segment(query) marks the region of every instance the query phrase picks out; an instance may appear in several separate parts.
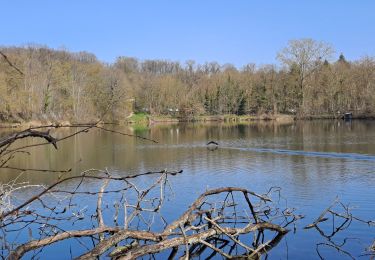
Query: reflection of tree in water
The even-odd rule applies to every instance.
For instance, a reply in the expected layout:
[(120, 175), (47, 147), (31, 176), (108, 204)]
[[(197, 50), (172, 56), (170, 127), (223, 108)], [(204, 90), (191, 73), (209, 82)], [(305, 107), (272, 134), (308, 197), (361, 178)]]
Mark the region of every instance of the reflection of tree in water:
[[(278, 194), (278, 190), (272, 189), (266, 194), (260, 195), (246, 189), (227, 187), (209, 190), (199, 196), (180, 217), (168, 224), (166, 220), (169, 216), (163, 216), (161, 208), (171, 191), (168, 177), (182, 172), (170, 172), (164, 171), (141, 174), (135, 176), (119, 177), (110, 175), (108, 171), (89, 170), (78, 176), (65, 177), (48, 187), (39, 188), (30, 199), (18, 206), (10, 207), (1, 212), (2, 248), (2, 255), (16, 260), (30, 251), (34, 256), (38, 256), (46, 246), (67, 239), (76, 239), (86, 251), (78, 259), (89, 259), (109, 253), (110, 257), (127, 259), (157, 254), (167, 250), (170, 258), (178, 256), (191, 257), (203, 255), (210, 258), (217, 254), (230, 258), (235, 257), (258, 257), (269, 252), (282, 238), (289, 231), (285, 228), (300, 218), (290, 209), (281, 210), (271, 199), (271, 195)], [(6, 238), (15, 236), (20, 237), (19, 242), (14, 243)], [(139, 183), (136, 179), (146, 175), (148, 179)], [(87, 229), (76, 229), (77, 226), (92, 226)], [(10, 196), (12, 191), (8, 190), (6, 196)], [(83, 200), (88, 205), (82, 205)], [(86, 238), (92, 241), (88, 244)]]
[[(246, 189), (234, 187), (225, 187), (206, 191), (197, 198), (179, 218), (174, 219), (162, 212), (162, 208), (173, 191), (169, 181), (169, 177), (182, 173), (182, 171), (169, 171), (149, 172), (126, 177), (114, 175), (107, 170), (91, 170), (83, 171), (79, 176), (69, 176), (69, 170), (53, 171), (60, 174), (56, 182), (47, 187), (30, 185), (14, 181), (1, 186), (0, 198), (1, 206), (0, 211), (1, 253), (3, 258), (18, 259), (29, 252), (28, 256), (39, 257), (46, 246), (66, 240), (70, 240), (81, 245), (70, 250), (71, 257), (81, 254), (78, 259), (87, 259), (107, 255), (115, 259), (129, 259), (146, 256), (159, 256), (173, 258), (205, 257), (210, 258), (219, 255), (228, 258), (258, 258), (268, 255), (288, 232), (291, 225), (297, 231), (295, 224), (302, 216), (294, 213), (294, 209), (281, 207), (280, 188), (272, 188), (265, 194), (258, 194)], [(337, 200), (320, 215), (317, 220), (305, 228), (314, 228), (326, 239), (315, 247), (319, 257), (324, 258), (321, 247), (332, 248), (345, 255), (355, 257), (345, 247), (352, 239), (347, 237), (341, 241), (335, 240), (337, 234), (347, 229), (354, 220), (372, 226), (374, 221), (364, 221), (352, 215), (349, 208)], [(52, 137), (44, 128), (53, 128), (61, 126), (52, 126), (39, 129), (28, 129), (8, 136), (0, 140), (0, 153), (1, 167), (5, 168), (9, 167), (8, 163), (19, 153), (27, 153), (27, 148), (51, 144), (56, 147), (60, 141), (95, 128), (117, 134), (121, 133), (94, 125), (83, 125), (81, 129), (68, 136), (57, 138)], [(32, 144), (17, 148), (11, 148), (16, 140), (29, 137), (42, 138), (46, 143)], [(32, 189), (30, 198), (25, 201), (17, 201), (16, 196), (18, 191), (24, 189)], [(323, 229), (318, 223), (332, 219), (332, 230)], [(372, 245), (366, 255), (374, 255), (374, 245)], [(41, 169), (30, 169), (34, 171), (52, 171)], [(339, 207), (343, 212), (338, 211), (335, 207)]]
[[(168, 177), (182, 172), (167, 172), (166, 170), (123, 177), (112, 175), (108, 171), (88, 170), (77, 176), (68, 176), (70, 170), (25, 169), (12, 167), (8, 165), (18, 153), (28, 153), (27, 149), (32, 147), (51, 144), (57, 149), (59, 142), (95, 128), (118, 134), (122, 133), (104, 128), (97, 124), (81, 125), (81, 129), (65, 137), (56, 138), (50, 135), (50, 129), (61, 127), (57, 125), (28, 129), (12, 134), (0, 140), (0, 151), (1, 167), (14, 170), (23, 171), (56, 172), (60, 174), (56, 182), (47, 187), (40, 185), (31, 186), (26, 183), (19, 183), (15, 180), (1, 186), (1, 209), (0, 213), (2, 238), (2, 255), (11, 259), (17, 259), (29, 252), (36, 258), (46, 246), (68, 239), (75, 239), (86, 250), (81, 259), (99, 256), (111, 250), (110, 256), (114, 258), (122, 257), (133, 258), (140, 256), (156, 254), (171, 248), (170, 255), (201, 255), (210, 250), (210, 255), (220, 254), (224, 256), (237, 255), (249, 255), (258, 257), (272, 249), (288, 231), (284, 228), (298, 219), (290, 210), (282, 211), (272, 204), (268, 194), (262, 195), (240, 188), (228, 187), (206, 191), (177, 219), (168, 224), (160, 211), (165, 199), (169, 184)], [(17, 140), (31, 137), (38, 138), (46, 141), (41, 143), (33, 143), (14, 148), (12, 146)], [(33, 189), (30, 198), (25, 201), (17, 201), (16, 196), (18, 190)], [(254, 241), (249, 241), (247, 237), (242, 243), (241, 236), (254, 232)], [(148, 179), (139, 183), (131, 181), (146, 175)], [(103, 200), (107, 195), (112, 203), (103, 205)], [(76, 226), (91, 227), (86, 229), (77, 229)], [(91, 244), (84, 239), (89, 237)]]
[[(325, 241), (323, 242), (319, 242), (316, 246), (316, 251), (320, 259), (325, 259), (322, 252), (321, 252), (323, 248), (328, 248), (336, 250), (336, 251), (353, 259), (356, 257), (353, 252), (351, 252), (345, 248), (350, 247), (351, 243), (355, 242), (359, 243), (360, 242), (358, 238), (337, 236), (338, 234), (344, 231), (349, 229), (353, 221), (359, 222), (365, 224), (366, 224), (370, 227), (375, 227), (375, 222), (370, 220), (364, 220), (357, 217), (352, 214), (349, 205), (345, 205), (336, 198), (334, 202), (320, 214), (320, 215), (313, 223), (306, 226), (305, 229), (309, 229), (313, 228), (318, 231), (318, 232)], [(375, 256), (375, 252), (374, 243), (371, 246), (367, 248), (367, 252), (359, 256), (369, 255)], [(319, 224), (323, 222), (328, 222), (329, 220), (331, 223), (331, 228), (320, 227)]]

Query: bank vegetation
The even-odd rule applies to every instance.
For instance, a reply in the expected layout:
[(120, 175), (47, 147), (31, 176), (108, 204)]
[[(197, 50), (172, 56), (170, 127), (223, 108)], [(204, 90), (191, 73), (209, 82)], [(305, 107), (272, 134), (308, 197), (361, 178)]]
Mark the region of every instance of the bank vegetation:
[(36, 120), (80, 122), (94, 120), (106, 114), (106, 121), (124, 121), (135, 111), (158, 116), (178, 117), (187, 119), (199, 116), (236, 115), (266, 115), (289, 114), (302, 118), (337, 118), (347, 111), (358, 117), (373, 117), (375, 113), (375, 58), (366, 56), (349, 62), (341, 53), (338, 58), (334, 58), (334, 49), (328, 44), (310, 39), (291, 40), (276, 56), (281, 65), (258, 65), (250, 63), (242, 68), (237, 68), (231, 64), (222, 65), (216, 62), (200, 64), (190, 60), (183, 63), (165, 60), (140, 60), (129, 57), (120, 57), (112, 64), (101, 62), (93, 54), (85, 52), (74, 53), (64, 50), (55, 50), (43, 46), (5, 47), (0, 48), (0, 122), (27, 122)]

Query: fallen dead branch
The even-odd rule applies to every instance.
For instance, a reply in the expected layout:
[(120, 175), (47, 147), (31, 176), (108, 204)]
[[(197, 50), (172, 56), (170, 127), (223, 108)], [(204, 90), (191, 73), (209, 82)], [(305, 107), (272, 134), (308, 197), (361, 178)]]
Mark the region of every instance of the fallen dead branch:
[[(321, 247), (333, 249), (342, 254), (352, 259), (356, 259), (356, 256), (346, 248), (349, 243), (353, 241), (359, 242), (359, 239), (347, 237), (337, 236), (337, 234), (347, 231), (350, 227), (353, 221), (361, 223), (366, 224), (370, 227), (375, 226), (375, 222), (370, 220), (364, 220), (353, 215), (349, 206), (344, 204), (337, 198), (336, 198), (331, 205), (324, 210), (314, 222), (304, 227), (306, 229), (311, 229), (313, 228), (318, 231), (318, 232), (325, 241), (316, 244), (316, 251), (320, 259), (325, 259), (321, 251)], [(331, 222), (331, 228), (328, 229), (320, 226), (319, 224), (323, 222)], [(371, 252), (371, 245), (368, 251)]]
[[(30, 236), (27, 242), (9, 243), (4, 235), (2, 253), (10, 259), (19, 259), (27, 253), (37, 254), (47, 246), (69, 239), (78, 240), (87, 251), (76, 259), (90, 259), (104, 255), (117, 259), (128, 259), (157, 254), (170, 249), (176, 257), (186, 257), (206, 254), (218, 254), (234, 257), (258, 257), (269, 252), (282, 238), (288, 231), (284, 225), (298, 219), (292, 214), (286, 215), (278, 208), (271, 206), (272, 201), (268, 195), (262, 195), (243, 188), (227, 187), (209, 190), (200, 195), (180, 217), (167, 225), (160, 211), (164, 202), (169, 176), (178, 174), (183, 171), (169, 172), (165, 170), (124, 177), (111, 175), (108, 171), (90, 170), (79, 176), (73, 176), (62, 179), (38, 192), (26, 201), (0, 214), (0, 230), (3, 234), (24, 237)], [(137, 182), (137, 177), (149, 175), (154, 181), (147, 185)], [(91, 200), (95, 207), (88, 204), (84, 207), (80, 202), (85, 197), (93, 198), (94, 194), (97, 201)], [(92, 228), (79, 230), (73, 228), (80, 223), (90, 223)], [(160, 230), (156, 229), (157, 223), (164, 223), (164, 228)], [(82, 238), (89, 238), (91, 243), (83, 242)], [(106, 199), (106, 196), (110, 196), (111, 206)], [(40, 230), (37, 234), (29, 230)], [(234, 246), (238, 253), (233, 255)], [(68, 230), (65, 223), (71, 224)], [(253, 236), (245, 235), (252, 232)], [(85, 185), (89, 181), (89, 186)]]
[[(26, 253), (66, 239), (89, 237), (99, 241), (103, 241), (105, 237), (103, 234), (112, 235), (122, 230), (118, 225), (107, 225), (105, 222), (105, 217), (103, 213), (103, 199), (104, 195), (114, 193), (124, 195), (124, 193), (132, 191), (137, 194), (137, 203), (135, 216), (139, 216), (143, 211), (147, 211), (151, 213), (157, 213), (160, 207), (154, 204), (155, 200), (161, 201), (160, 196), (157, 198), (152, 198), (152, 203), (145, 203), (152, 206), (143, 208), (139, 205), (146, 202), (147, 196), (152, 191), (159, 185), (164, 186), (167, 181), (167, 176), (183, 172), (182, 171), (174, 172), (161, 171), (157, 172), (149, 172), (141, 174), (124, 177), (111, 176), (107, 171), (92, 170), (84, 172), (81, 176), (72, 176), (61, 180), (45, 188), (20, 205), (6, 211), (1, 214), (0, 230), (5, 234), (18, 233), (26, 233), (31, 226), (38, 227), (40, 237), (36, 239), (30, 235), (30, 242), (22, 243), (14, 248), (14, 244), (9, 244), (5, 239), (1, 242), (6, 246), (1, 250), (9, 252), (8, 259), (18, 259)], [(133, 184), (130, 184), (129, 180), (140, 176), (160, 174), (155, 183), (145, 189), (140, 189)], [(72, 226), (77, 222), (84, 222), (90, 220), (97, 220), (97, 224), (91, 229), (66, 231), (59, 226), (66, 221), (73, 223)], [(97, 195), (96, 210), (89, 213), (89, 210), (85, 211), (82, 206), (78, 201), (83, 195), (88, 196)], [(83, 180), (94, 180), (97, 182), (103, 182), (98, 191), (87, 191), (87, 187), (82, 188)], [(134, 230), (126, 230), (133, 237), (148, 237), (142, 231)], [(105, 190), (111, 181), (123, 186), (115, 189)], [(62, 188), (73, 181), (75, 185), (68, 189)], [(132, 204), (128, 204), (128, 209), (133, 212)], [(111, 220), (107, 219), (107, 222), (113, 223), (114, 216)], [(129, 220), (129, 226), (134, 221)]]
[[(53, 145), (55, 149), (58, 149), (58, 143), (80, 134), (89, 132), (94, 129), (98, 129), (100, 131), (105, 131), (129, 137), (133, 137), (139, 139), (156, 143), (158, 142), (155, 140), (140, 136), (125, 133), (111, 129), (106, 128), (102, 126), (102, 122), (100, 120), (96, 122), (87, 124), (79, 124), (66, 126), (58, 124), (42, 125), (44, 126), (33, 127), (11, 134), (0, 139), (0, 169), (8, 169), (22, 172), (26, 171), (41, 172), (57, 172), (62, 173), (71, 171), (71, 169), (58, 170), (48, 169), (26, 168), (10, 166), (11, 161), (15, 158), (16, 155), (21, 153), (29, 155), (28, 149), (35, 147), (47, 145)], [(76, 131), (60, 138), (54, 137), (51, 133), (53, 129), (58, 129), (61, 128), (68, 128), (77, 129)], [(46, 140), (42, 142), (15, 147), (13, 147), (17, 141), (25, 138), (33, 138)]]
[(36, 137), (45, 139), (47, 142), (51, 144), (57, 149), (57, 147), (56, 143), (57, 139), (53, 137), (49, 134), (49, 131), (44, 132), (40, 131), (33, 130), (31, 129), (26, 129), (28, 130), (21, 131), (6, 137), (1, 140), (0, 141), (0, 146), (1, 148), (5, 146), (9, 145), (19, 139), (21, 139), (29, 137)]
[[(19, 259), (26, 255), (32, 258), (36, 257), (48, 246), (68, 240), (73, 240), (81, 246), (81, 250), (73, 256), (79, 259), (90, 259), (107, 256), (113, 259), (132, 259), (144, 257), (152, 257), (159, 254), (164, 257), (186, 259), (197, 257), (205, 257), (210, 258), (219, 255), (226, 258), (236, 258), (258, 259), (268, 254), (283, 238), (289, 231), (289, 226), (293, 225), (296, 231), (295, 223), (304, 216), (294, 214), (295, 209), (281, 207), (279, 203), (281, 196), (279, 187), (273, 187), (265, 194), (259, 194), (245, 188), (233, 187), (223, 187), (205, 191), (177, 218), (167, 223), (161, 211), (170, 187), (169, 178), (183, 172), (165, 170), (126, 176), (113, 175), (107, 170), (90, 169), (77, 176), (59, 177), (56, 182), (48, 186), (17, 183), (17, 179), (0, 187), (0, 253), (3, 258)], [(104, 128), (99, 123), (79, 125), (79, 129), (71, 134), (57, 139), (50, 134), (50, 130), (62, 126), (52, 125), (28, 129), (4, 138), (0, 140), (0, 168), (4, 168), (22, 171), (29, 170), (65, 173), (71, 170), (53, 171), (38, 169), (24, 169), (8, 166), (17, 153), (28, 153), (27, 149), (36, 146), (52, 144), (56, 149), (59, 142), (78, 134), (86, 132), (94, 128), (119, 134), (132, 136), (127, 134)], [(353, 254), (344, 247), (353, 239), (347, 237), (342, 241), (336, 241), (336, 235), (348, 229), (353, 221), (373, 226), (375, 222), (363, 220), (353, 215), (348, 207), (336, 199), (333, 203), (323, 211), (313, 223), (306, 226), (305, 229), (316, 229), (325, 240), (316, 245), (316, 252), (320, 258), (324, 259), (321, 248), (329, 248), (354, 259)], [(47, 142), (33, 144), (14, 148), (13, 145), (17, 140), (33, 136)], [(14, 194), (23, 189), (29, 189), (34, 192), (24, 201), (14, 203)], [(332, 227), (328, 230), (321, 227), (321, 223), (332, 221)], [(374, 244), (372, 244), (364, 255), (374, 256)], [(150, 139), (139, 137), (146, 140), (156, 142)], [(141, 176), (148, 176), (140, 181)], [(275, 202), (273, 196), (279, 197)]]
[[(220, 239), (225, 241), (224, 237), (235, 243), (235, 245), (245, 249), (244, 256), (248, 256), (252, 254), (257, 257), (262, 254), (266, 253), (274, 247), (288, 231), (288, 230), (276, 224), (270, 223), (261, 219), (262, 211), (254, 212), (255, 207), (249, 199), (249, 195), (259, 200), (257, 206), (271, 201), (267, 196), (259, 195), (249, 190), (232, 187), (227, 187), (207, 191), (197, 198), (184, 214), (182, 214), (177, 220), (166, 226), (162, 232), (158, 233), (149, 231), (145, 237), (133, 237), (125, 230), (119, 232), (107, 240), (100, 242), (90, 251), (82, 255), (78, 259), (91, 259), (100, 256), (120, 242), (127, 239), (138, 240), (135, 247), (128, 245), (116, 249), (109, 254), (111, 257), (121, 259), (133, 259), (144, 256), (161, 252), (168, 249), (172, 249), (172, 254), (176, 256), (181, 248), (185, 248), (185, 253), (180, 252), (180, 256), (186, 257), (190, 254), (195, 255), (198, 250), (202, 254), (206, 249), (201, 248), (208, 248), (227, 257), (228, 255), (219, 248), (215, 247), (215, 243), (211, 244), (210, 242), (215, 240)], [(253, 211), (253, 215), (245, 220), (247, 224), (241, 227), (234, 227), (226, 222), (232, 219), (233, 214), (225, 215), (227, 209), (232, 208), (226, 201), (217, 203), (221, 207), (211, 207), (215, 204), (208, 203), (208, 198), (215, 195), (219, 195), (236, 192), (244, 194), (245, 199), (247, 206), (251, 205)], [(264, 234), (265, 230), (275, 232), (269, 241), (262, 243), (258, 241), (253, 241), (247, 245), (240, 241), (240, 236), (244, 234), (253, 233), (260, 233)], [(191, 246), (195, 245), (199, 245), (189, 252), (187, 245)], [(209, 209), (202, 209), (209, 205)], [(248, 212), (252, 212), (248, 207)], [(156, 242), (158, 243), (150, 243), (150, 241)], [(232, 257), (242, 257), (240, 255)]]
[[(114, 133), (119, 134), (124, 136), (133, 137), (151, 142), (158, 143), (156, 140), (151, 139), (137, 135), (129, 134), (118, 131), (101, 126), (101, 121), (99, 121), (89, 124), (79, 124), (75, 125), (63, 126), (59, 124), (53, 124), (29, 128), (25, 130), (18, 132), (0, 139), (0, 146), (1, 150), (0, 154), (8, 154), (12, 152), (19, 151), (28, 148), (45, 145), (52, 144), (57, 150), (57, 143), (70, 138), (74, 136), (82, 133), (86, 133), (93, 129), (97, 129)], [(25, 138), (27, 137), (36, 137), (45, 139), (48, 142), (44, 142), (18, 147), (15, 149), (9, 149), (9, 146), (15, 142), (16, 140)], [(78, 128), (78, 130), (70, 134), (60, 138), (56, 138), (51, 135), (50, 132), (51, 129), (58, 129), (60, 128)], [(36, 129), (46, 129), (45, 133)]]

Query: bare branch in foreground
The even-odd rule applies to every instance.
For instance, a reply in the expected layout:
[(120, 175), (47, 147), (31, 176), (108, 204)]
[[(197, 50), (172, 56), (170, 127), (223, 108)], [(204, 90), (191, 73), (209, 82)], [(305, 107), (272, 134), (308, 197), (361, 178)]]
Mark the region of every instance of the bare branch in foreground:
[[(282, 226), (290, 221), (292, 215), (286, 217), (280, 209), (269, 205), (272, 201), (268, 196), (258, 194), (246, 189), (231, 187), (219, 188), (207, 191), (197, 198), (181, 216), (161, 230), (154, 230), (154, 225), (165, 221), (160, 211), (165, 199), (167, 178), (183, 171), (169, 172), (165, 170), (123, 177), (113, 176), (108, 171), (90, 170), (79, 176), (67, 177), (43, 189), (23, 203), (1, 214), (0, 231), (6, 234), (28, 234), (30, 240), (17, 245), (3, 241), (7, 248), (2, 249), (2, 254), (8, 254), (8, 259), (18, 259), (29, 252), (36, 254), (45, 247), (58, 242), (69, 239), (77, 240), (87, 251), (76, 259), (90, 259), (108, 254), (113, 259), (129, 259), (156, 254), (172, 248), (175, 255), (184, 258), (208, 253), (226, 255), (237, 257), (249, 256), (256, 257), (267, 253), (276, 246), (288, 230)], [(76, 230), (75, 224), (91, 222), (92, 229)], [(137, 177), (149, 175), (153, 182), (148, 184), (137, 181)], [(242, 236), (253, 232), (254, 241), (249, 241)], [(81, 201), (92, 201), (93, 207), (89, 205), (82, 207)], [(72, 223), (68, 231), (66, 227), (61, 229), (61, 223)], [(82, 238), (91, 238), (92, 245), (83, 242)], [(237, 255), (232, 253), (233, 247), (237, 247)], [(39, 234), (29, 231), (39, 229)], [(270, 216), (274, 218), (274, 224), (270, 220)], [(260, 241), (258, 237), (266, 238)]]
[[(19, 171), (48, 172), (58, 172), (62, 173), (71, 171), (71, 169), (63, 170), (35, 169), (24, 168), (18, 167), (9, 166), (9, 164), (15, 157), (16, 153), (24, 153), (28, 155), (27, 149), (34, 147), (42, 146), (52, 144), (56, 150), (58, 148), (57, 145), (60, 142), (80, 134), (85, 133), (93, 129), (97, 129), (101, 131), (105, 131), (125, 136), (132, 137), (155, 143), (159, 143), (155, 140), (144, 137), (136, 135), (129, 134), (114, 130), (105, 128), (101, 125), (101, 120), (96, 122), (87, 124), (82, 124), (68, 125), (68, 126), (57, 124), (53, 124), (35, 127), (31, 127), (25, 130), (19, 131), (13, 134), (0, 138), (0, 169), (7, 169)], [(64, 136), (60, 138), (56, 138), (51, 135), (51, 130), (60, 128), (78, 128), (78, 130), (68, 135)], [(47, 142), (43, 142), (25, 145), (14, 148), (11, 147), (16, 141), (25, 138), (38, 138), (43, 139)], [(39, 131), (42, 129), (47, 129), (44, 131)]]
[[(355, 241), (359, 242), (359, 239), (347, 237), (341, 238), (336, 234), (342, 233), (349, 229), (353, 221), (366, 224), (370, 227), (375, 226), (375, 222), (361, 219), (353, 215), (348, 205), (344, 205), (337, 197), (332, 204), (322, 212), (319, 216), (313, 223), (306, 226), (305, 225), (305, 229), (315, 228), (321, 236), (325, 241), (316, 244), (316, 251), (320, 259), (325, 259), (321, 251), (320, 250), (322, 247), (334, 249), (338, 252), (352, 259), (356, 259), (352, 252), (346, 249), (347, 242), (351, 241)], [(328, 222), (329, 220), (331, 223), (331, 228), (328, 230), (319, 226), (320, 222)]]

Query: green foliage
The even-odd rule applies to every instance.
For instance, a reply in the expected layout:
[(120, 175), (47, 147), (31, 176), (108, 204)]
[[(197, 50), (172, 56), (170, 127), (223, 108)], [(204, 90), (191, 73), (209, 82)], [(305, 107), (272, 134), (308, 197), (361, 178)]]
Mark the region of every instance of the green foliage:
[(246, 102), (244, 97), (241, 97), (239, 101), (239, 104), (238, 109), (236, 114), (239, 115), (245, 115), (246, 113)]
[(129, 121), (134, 122), (136, 124), (148, 123), (148, 115), (146, 113), (142, 112), (136, 112), (138, 113), (134, 113), (129, 119)]

